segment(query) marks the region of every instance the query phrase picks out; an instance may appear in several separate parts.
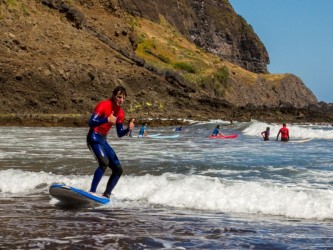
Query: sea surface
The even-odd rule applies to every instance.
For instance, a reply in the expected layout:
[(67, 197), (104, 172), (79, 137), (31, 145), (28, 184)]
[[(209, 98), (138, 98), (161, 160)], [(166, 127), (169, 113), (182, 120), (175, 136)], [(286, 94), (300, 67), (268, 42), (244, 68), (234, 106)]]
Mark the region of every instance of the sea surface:
[[(113, 128), (108, 139), (121, 161), (125, 172), (113, 192), (110, 204), (95, 208), (70, 209), (59, 206), (57, 200), (49, 195), (48, 189), (52, 183), (63, 183), (88, 191), (97, 163), (86, 146), (87, 128), (0, 127), (0, 249), (333, 249), (333, 129), (332, 125), (310, 124), (288, 124), (291, 141), (286, 143), (274, 141), (281, 124), (270, 124), (257, 121), (230, 124), (219, 119), (207, 122), (191, 122), (175, 139), (137, 138), (139, 127), (135, 129), (133, 137), (117, 138)], [(218, 123), (224, 134), (238, 134), (237, 139), (209, 139), (208, 137)], [(175, 135), (174, 127), (147, 128), (148, 134)], [(271, 130), (271, 140), (265, 143), (259, 135), (268, 125)], [(98, 192), (103, 192), (110, 173), (108, 169), (98, 188)], [(303, 139), (312, 139), (302, 143)]]

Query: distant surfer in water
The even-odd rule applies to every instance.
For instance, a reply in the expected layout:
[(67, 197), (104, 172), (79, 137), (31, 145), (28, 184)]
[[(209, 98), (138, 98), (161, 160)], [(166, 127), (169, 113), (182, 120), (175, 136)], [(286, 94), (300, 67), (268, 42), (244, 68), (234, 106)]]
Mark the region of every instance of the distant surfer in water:
[(123, 125), (125, 114), (121, 107), (127, 95), (125, 87), (118, 86), (113, 91), (112, 97), (110, 99), (104, 100), (98, 103), (93, 112), (89, 121), (90, 130), (87, 136), (87, 143), (89, 148), (93, 153), (98, 162), (99, 166), (95, 171), (91, 185), (90, 192), (95, 193), (98, 185), (105, 172), (106, 168), (108, 167), (113, 171), (109, 179), (103, 196), (109, 198), (113, 189), (115, 187), (123, 172), (120, 162), (116, 154), (107, 141), (107, 135), (114, 124), (116, 126), (117, 134), (120, 138), (126, 135), (134, 128), (134, 121), (130, 119), (127, 130), (123, 128)]
[(213, 136), (223, 136), (225, 135), (221, 132), (220, 132), (219, 128), (220, 130), (220, 125), (217, 125), (215, 129), (213, 130), (212, 135)]
[(262, 136), (264, 141), (269, 141), (270, 131), (270, 127), (267, 127), (265, 131), (261, 132), (261, 136)]
[(279, 131), (276, 138), (276, 142), (278, 140), (280, 133), (281, 135), (281, 141), (289, 141), (289, 129), (287, 128), (285, 123), (283, 123), (283, 126)]
[(147, 131), (147, 124), (145, 124), (140, 128), (139, 135), (137, 136), (142, 137), (147, 137), (148, 135), (146, 129)]
[(182, 126), (175, 128), (175, 131), (180, 132), (183, 130)]

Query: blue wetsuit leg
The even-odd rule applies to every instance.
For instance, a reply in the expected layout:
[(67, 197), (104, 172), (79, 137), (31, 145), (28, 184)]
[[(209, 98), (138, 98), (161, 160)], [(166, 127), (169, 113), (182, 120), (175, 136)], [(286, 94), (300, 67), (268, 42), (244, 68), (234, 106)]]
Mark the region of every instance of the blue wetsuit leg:
[(89, 133), (87, 137), (87, 143), (90, 150), (91, 150), (95, 157), (98, 162), (99, 166), (96, 170), (94, 174), (94, 175), (90, 190), (92, 192), (96, 192), (97, 187), (101, 179), (105, 172), (106, 168), (109, 164), (107, 155), (104, 149), (103, 144), (106, 138), (96, 133), (90, 132)]
[(112, 173), (108, 181), (106, 189), (104, 193), (105, 194), (106, 194), (109, 196), (116, 185), (121, 176), (123, 172), (120, 162), (115, 152), (114, 151), (107, 142), (106, 142), (104, 146), (105, 149), (109, 160), (109, 166), (112, 171)]
[(90, 132), (87, 137), (88, 146), (95, 156), (100, 166), (95, 171), (90, 191), (92, 192), (96, 192), (97, 187), (100, 181), (104, 174), (107, 167), (110, 167), (112, 171), (112, 174), (109, 179), (105, 193), (110, 195), (113, 189), (116, 185), (123, 171), (118, 158), (115, 152), (110, 146), (107, 141), (105, 137), (93, 132)]

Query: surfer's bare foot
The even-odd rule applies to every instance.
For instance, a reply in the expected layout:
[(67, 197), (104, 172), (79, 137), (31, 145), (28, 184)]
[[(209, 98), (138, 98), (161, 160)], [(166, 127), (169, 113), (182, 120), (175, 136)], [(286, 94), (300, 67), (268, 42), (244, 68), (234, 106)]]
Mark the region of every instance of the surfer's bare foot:
[(110, 198), (108, 197), (103, 194), (98, 193), (94, 192), (89, 192), (90, 194), (98, 197), (105, 197)]
[(104, 192), (103, 195), (105, 197), (109, 199), (110, 199), (110, 194)]

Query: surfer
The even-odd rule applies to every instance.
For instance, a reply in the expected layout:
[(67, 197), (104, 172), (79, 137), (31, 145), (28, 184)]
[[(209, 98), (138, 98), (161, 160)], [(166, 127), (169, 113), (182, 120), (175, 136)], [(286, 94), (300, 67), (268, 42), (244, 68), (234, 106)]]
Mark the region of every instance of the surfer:
[(286, 123), (283, 123), (283, 126), (279, 131), (277, 135), (276, 141), (278, 140), (280, 133), (281, 135), (281, 141), (289, 141), (289, 129), (286, 127)]
[(134, 127), (134, 121), (130, 120), (128, 124), (128, 128), (124, 130), (123, 125), (125, 114), (121, 107), (127, 95), (125, 87), (119, 86), (114, 89), (111, 98), (100, 102), (97, 104), (89, 121), (90, 130), (87, 136), (87, 145), (94, 155), (99, 165), (95, 171), (91, 185), (90, 192), (95, 193), (98, 185), (105, 172), (106, 168), (108, 167), (113, 171), (109, 179), (103, 196), (109, 198), (113, 189), (115, 187), (123, 172), (120, 162), (115, 152), (107, 141), (107, 135), (113, 125), (115, 125), (118, 137), (122, 137), (129, 133)]
[(137, 136), (142, 137), (147, 137), (148, 135), (146, 131), (147, 127), (147, 124), (145, 124), (140, 128), (139, 135)]
[(264, 141), (268, 141), (269, 140), (270, 132), (270, 127), (267, 127), (265, 131), (261, 132), (261, 136), (263, 137)]
[(217, 136), (220, 135), (218, 136), (223, 136), (225, 135), (221, 132), (220, 132), (219, 128), (220, 130), (220, 125), (217, 125), (215, 129), (213, 130), (212, 135), (213, 136)]
[(180, 132), (183, 130), (182, 126), (175, 128), (175, 131)]

